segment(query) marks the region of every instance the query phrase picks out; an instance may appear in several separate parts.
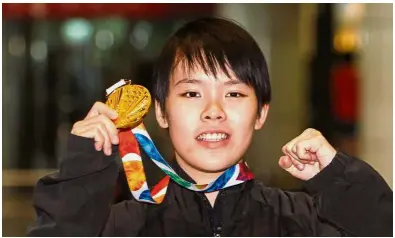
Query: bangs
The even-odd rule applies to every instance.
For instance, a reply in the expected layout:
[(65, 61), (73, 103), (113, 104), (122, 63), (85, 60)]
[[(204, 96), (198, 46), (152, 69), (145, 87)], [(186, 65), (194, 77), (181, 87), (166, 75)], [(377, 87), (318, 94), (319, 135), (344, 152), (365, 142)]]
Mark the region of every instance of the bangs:
[(231, 75), (234, 73), (225, 54), (219, 49), (215, 50), (208, 47), (204, 48), (200, 45), (188, 45), (190, 46), (178, 48), (172, 69), (173, 72), (177, 66), (181, 66), (182, 70), (187, 74), (189, 74), (199, 69), (202, 69), (206, 75), (212, 76), (216, 79), (218, 79), (218, 75), (222, 72), (229, 78), (231, 78)]
[[(262, 87), (263, 78), (267, 77), (267, 70), (263, 55), (258, 53), (260, 48), (255, 44), (245, 46), (244, 41), (249, 36), (239, 35), (232, 32), (229, 36), (223, 35), (215, 35), (211, 32), (210, 34), (202, 30), (198, 35), (194, 34), (184, 37), (182, 30), (177, 36), (175, 44), (178, 48), (173, 48), (173, 58), (171, 74), (177, 65), (181, 65), (184, 72), (188, 74), (193, 70), (202, 69), (206, 75), (211, 75), (218, 80), (218, 75), (223, 72), (229, 79), (232, 76), (249, 86), (256, 88)], [(220, 32), (220, 28), (217, 25), (217, 29), (213, 29), (213, 32)], [(209, 26), (214, 28), (214, 26)]]

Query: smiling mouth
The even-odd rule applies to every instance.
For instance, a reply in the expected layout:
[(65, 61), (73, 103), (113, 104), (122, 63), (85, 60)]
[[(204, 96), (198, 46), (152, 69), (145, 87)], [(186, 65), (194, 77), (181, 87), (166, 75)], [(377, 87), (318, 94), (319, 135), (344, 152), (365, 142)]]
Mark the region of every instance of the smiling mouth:
[(222, 141), (228, 139), (229, 137), (229, 135), (225, 133), (202, 133), (204, 134), (200, 134), (196, 139), (199, 141), (216, 142)]

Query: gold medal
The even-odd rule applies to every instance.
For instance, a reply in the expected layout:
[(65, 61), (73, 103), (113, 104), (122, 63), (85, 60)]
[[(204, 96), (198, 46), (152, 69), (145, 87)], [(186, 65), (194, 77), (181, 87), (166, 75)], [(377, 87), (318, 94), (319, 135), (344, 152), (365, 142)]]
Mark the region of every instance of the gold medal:
[(149, 92), (145, 87), (138, 85), (132, 85), (129, 80), (121, 80), (107, 90), (107, 98), (106, 105), (107, 105), (118, 113), (118, 118), (114, 122), (118, 129), (122, 129), (133, 128), (139, 125), (148, 112), (149, 108), (151, 104), (151, 96)]

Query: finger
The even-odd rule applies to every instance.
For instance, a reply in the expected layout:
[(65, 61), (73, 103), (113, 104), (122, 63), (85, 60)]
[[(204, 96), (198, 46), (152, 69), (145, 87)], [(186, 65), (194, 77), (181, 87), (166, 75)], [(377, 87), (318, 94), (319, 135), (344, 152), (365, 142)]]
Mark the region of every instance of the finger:
[(307, 140), (303, 140), (298, 142), (293, 146), (292, 150), (293, 150), (300, 161), (300, 162), (304, 163), (308, 163), (309, 161), (313, 160), (312, 153), (306, 148), (309, 148), (309, 141)]
[(318, 162), (318, 158), (316, 153), (320, 145), (319, 141), (317, 144), (317, 140), (312, 138), (308, 138), (304, 140), (299, 142), (295, 145), (295, 146), (297, 153), (297, 155), (302, 163), (313, 165), (317, 162)]
[(279, 166), (288, 172), (292, 175), (295, 176), (298, 170), (299, 169), (296, 169), (292, 162), (292, 160), (289, 156), (285, 155), (285, 156), (280, 157), (279, 162)]
[(80, 122), (78, 126), (81, 127), (86, 127), (94, 124), (101, 123), (106, 127), (107, 134), (111, 137), (110, 138), (111, 143), (116, 144), (120, 143), (119, 142), (118, 131), (114, 123), (105, 115), (101, 114), (90, 118), (88, 118)]
[(79, 135), (79, 133), (81, 130), (81, 125), (82, 121), (77, 121), (73, 126), (71, 130), (71, 133), (75, 135)]
[(300, 171), (301, 171), (305, 168), (305, 164), (304, 164), (298, 160), (293, 158), (291, 158), (291, 159), (293, 166), (294, 166)]
[(116, 112), (110, 108), (105, 104), (101, 102), (96, 102), (88, 113), (86, 117), (86, 118), (90, 118), (101, 114), (106, 115), (110, 118), (110, 119), (115, 120), (118, 116)]
[(284, 154), (289, 156), (294, 159), (297, 159), (296, 153), (295, 155), (292, 151), (292, 147), (294, 142), (292, 141), (286, 144), (286, 145), (282, 147), (282, 151)]
[(286, 169), (292, 166), (293, 166), (292, 162), (290, 157), (286, 155), (282, 156), (281, 156), (279, 160), (279, 166), (283, 168), (284, 169)]
[(309, 138), (303, 143), (307, 144), (304, 146), (307, 151), (313, 156), (313, 160), (319, 162), (320, 166), (323, 168), (327, 166), (332, 160), (335, 156), (337, 152), (336, 151), (327, 141), (322, 135), (323, 134), (316, 133)]
[(286, 154), (290, 155), (293, 158), (297, 160), (299, 159), (296, 153), (293, 148), (296, 143), (305, 135), (302, 134), (300, 135), (289, 142), (282, 148), (283, 153)]
[(102, 114), (96, 117), (95, 116), (95, 121), (96, 121), (103, 124), (109, 136), (111, 144), (119, 144), (118, 131), (115, 125), (107, 116)]
[(85, 130), (80, 132), (79, 135), (88, 138), (93, 138), (95, 141), (95, 149), (98, 151), (102, 150), (105, 139), (103, 135), (99, 129), (94, 127), (90, 127), (92, 128), (85, 128)]
[(322, 148), (322, 142), (320, 138), (314, 137), (310, 137), (300, 142), (300, 148), (306, 151), (311, 153), (309, 154), (314, 154), (318, 151), (321, 146)]
[(99, 130), (102, 135), (104, 138), (103, 145), (102, 143), (104, 153), (107, 155), (111, 155), (112, 150), (112, 146), (110, 140), (110, 138), (107, 131), (105, 125), (100, 122), (96, 122), (96, 123), (89, 125), (85, 126), (86, 130), (91, 130), (95, 131)]
[(104, 137), (105, 138), (103, 148), (105, 154), (107, 155), (111, 155), (112, 150), (112, 146), (111, 142), (110, 137), (106, 128), (104, 124), (102, 123), (98, 123), (94, 125), (96, 125), (99, 130), (100, 128), (100, 130)]
[(107, 116), (103, 115), (99, 115), (98, 118), (105, 126), (110, 137), (110, 139), (113, 144), (119, 144), (118, 131), (115, 125)]
[[(308, 144), (308, 141), (303, 141), (305, 140), (297, 142), (293, 147), (292, 150), (296, 155), (297, 159), (294, 158), (296, 161), (302, 164), (307, 164), (314, 165), (316, 161), (317, 163), (316, 155), (305, 149)], [(299, 165), (298, 168), (304, 169), (303, 168), (304, 166)]]

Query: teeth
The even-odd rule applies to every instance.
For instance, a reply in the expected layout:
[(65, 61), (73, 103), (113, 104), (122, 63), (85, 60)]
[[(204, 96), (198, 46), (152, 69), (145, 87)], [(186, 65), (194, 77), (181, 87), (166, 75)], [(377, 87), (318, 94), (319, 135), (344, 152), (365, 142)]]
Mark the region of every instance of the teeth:
[(220, 141), (226, 139), (228, 136), (226, 134), (222, 133), (214, 133), (208, 134), (210, 133), (207, 133), (199, 135), (197, 139), (199, 140), (208, 141)]

